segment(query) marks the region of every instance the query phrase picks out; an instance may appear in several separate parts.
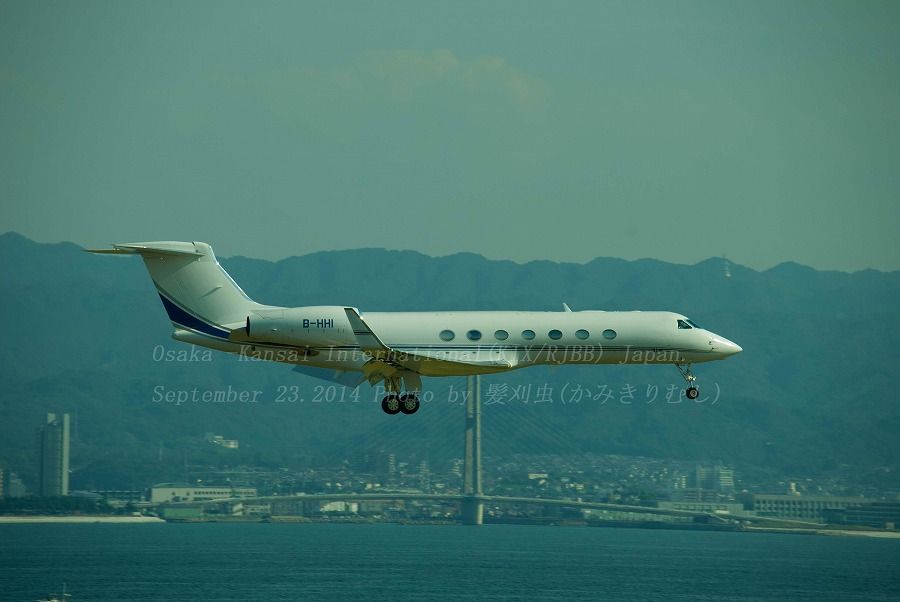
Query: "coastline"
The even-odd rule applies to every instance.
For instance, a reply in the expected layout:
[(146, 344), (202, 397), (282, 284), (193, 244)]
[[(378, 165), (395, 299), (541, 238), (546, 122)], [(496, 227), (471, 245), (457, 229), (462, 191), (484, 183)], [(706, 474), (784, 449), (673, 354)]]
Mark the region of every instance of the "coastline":
[(0, 516), (0, 524), (45, 524), (60, 523), (83, 524), (106, 523), (127, 523), (131, 524), (140, 523), (164, 523), (165, 521), (157, 517), (145, 516), (88, 515), (68, 516), (62, 515), (58, 516), (52, 515), (35, 515), (33, 516)]
[[(265, 519), (246, 517), (229, 517), (165, 520), (154, 516), (85, 515), (32, 515), (28, 516), (0, 516), (0, 524), (149, 524), (213, 522), (218, 523), (294, 523), (372, 524), (383, 521), (361, 520), (312, 519), (304, 517), (280, 516)], [(695, 525), (691, 527), (659, 524), (629, 524), (616, 521), (608, 524), (589, 524), (578, 522), (566, 522), (499, 521), (485, 524), (516, 524), (540, 526), (575, 527), (591, 527), (595, 528), (614, 527), (626, 528), (707, 531), (725, 531), (741, 533), (768, 533), (794, 535), (810, 535), (846, 537), (861, 537), (891, 539), (900, 539), (900, 531), (888, 531), (839, 529), (809, 529), (766, 527), (725, 528), (706, 525)], [(447, 525), (456, 523), (441, 521), (400, 521), (395, 524), (426, 524)]]

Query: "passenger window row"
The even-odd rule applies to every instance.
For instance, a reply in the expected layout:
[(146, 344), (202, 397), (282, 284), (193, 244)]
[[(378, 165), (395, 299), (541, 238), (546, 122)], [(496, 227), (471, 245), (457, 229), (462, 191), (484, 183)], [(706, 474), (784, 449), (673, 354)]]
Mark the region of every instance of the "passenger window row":
[[(455, 339), (455, 332), (446, 328), (440, 332), (439, 336), (442, 341), (451, 341)], [(466, 336), (470, 341), (478, 341), (482, 339), (482, 333), (478, 330), (474, 329), (467, 331)], [(498, 341), (506, 341), (510, 336), (509, 332), (502, 329), (494, 331), (494, 338)], [(533, 330), (525, 329), (519, 334), (523, 340), (530, 341), (535, 339), (536, 334)], [(590, 336), (590, 332), (584, 329), (580, 329), (575, 332), (576, 339), (582, 340), (587, 340)], [(546, 334), (550, 339), (555, 340), (561, 339), (563, 335), (561, 331), (557, 329), (552, 329)], [(602, 332), (603, 339), (611, 340), (617, 337), (616, 331), (611, 329), (607, 329)]]

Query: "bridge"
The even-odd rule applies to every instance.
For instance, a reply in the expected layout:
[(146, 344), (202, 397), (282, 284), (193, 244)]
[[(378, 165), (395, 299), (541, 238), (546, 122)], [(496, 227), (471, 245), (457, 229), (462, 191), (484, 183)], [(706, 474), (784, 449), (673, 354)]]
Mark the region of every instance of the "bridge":
[[(302, 494), (293, 495), (220, 498), (200, 501), (182, 501), (165, 503), (166, 507), (202, 506), (232, 503), (311, 503), (326, 504), (330, 502), (372, 502), (413, 501), (455, 503), (462, 504), (461, 515), (463, 524), (483, 524), (483, 504), (524, 504), (637, 513), (691, 518), (729, 516), (694, 511), (643, 506), (626, 505), (559, 498), (541, 498), (485, 495), (473, 496), (462, 494), (437, 494), (398, 492), (384, 492), (380, 493), (358, 493)], [(473, 514), (467, 519), (464, 508), (465, 504), (478, 505), (477, 515)], [(476, 516), (479, 522), (471, 522), (471, 518)]]
[[(559, 498), (543, 498), (485, 495), (482, 486), (482, 454), (481, 381), (480, 376), (469, 376), (467, 380), (467, 395), (465, 409), (463, 485), (461, 494), (434, 494), (415, 492), (343, 493), (283, 495), (279, 496), (234, 497), (197, 501), (168, 502), (165, 507), (192, 507), (236, 503), (293, 503), (366, 502), (417, 501), (459, 504), (459, 518), (464, 525), (483, 525), (484, 504), (542, 505), (587, 510), (597, 510), (699, 519), (721, 522), (772, 522), (772, 518), (646, 506), (627, 505)], [(808, 524), (795, 521), (775, 521), (803, 525)]]

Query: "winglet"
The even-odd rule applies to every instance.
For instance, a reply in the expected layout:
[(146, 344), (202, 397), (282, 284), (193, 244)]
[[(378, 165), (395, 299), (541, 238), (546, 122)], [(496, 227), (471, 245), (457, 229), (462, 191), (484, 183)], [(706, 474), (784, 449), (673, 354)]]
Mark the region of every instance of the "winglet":
[(388, 352), (390, 350), (372, 331), (355, 308), (345, 307), (345, 312), (361, 349), (367, 352)]

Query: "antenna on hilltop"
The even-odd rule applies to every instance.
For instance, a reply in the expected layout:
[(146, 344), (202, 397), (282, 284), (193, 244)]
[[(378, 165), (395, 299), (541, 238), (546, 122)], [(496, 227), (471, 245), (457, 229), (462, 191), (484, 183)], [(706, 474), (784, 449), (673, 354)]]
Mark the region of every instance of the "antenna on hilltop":
[(725, 254), (722, 255), (723, 264), (724, 278), (731, 278), (732, 275), (730, 269), (730, 263)]

